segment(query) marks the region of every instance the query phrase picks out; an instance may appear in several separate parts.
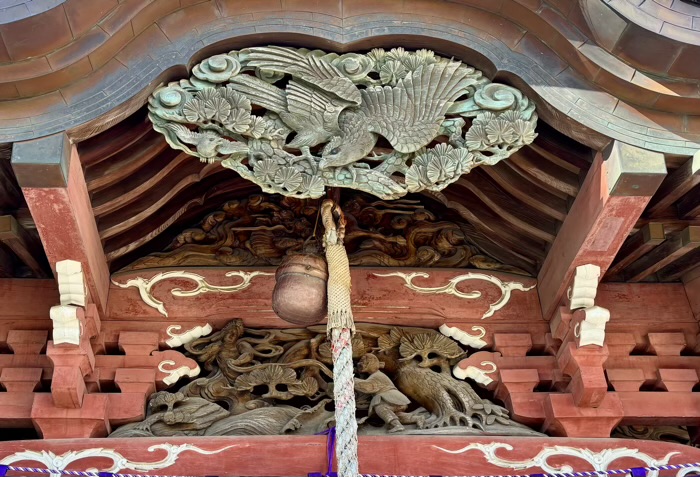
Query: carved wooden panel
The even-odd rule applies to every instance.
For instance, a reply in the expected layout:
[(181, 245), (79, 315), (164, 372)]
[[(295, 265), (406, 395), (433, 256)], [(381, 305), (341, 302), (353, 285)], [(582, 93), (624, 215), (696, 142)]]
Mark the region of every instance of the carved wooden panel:
[[(333, 426), (334, 414), (328, 405), (332, 403), (333, 363), (325, 326), (283, 330), (245, 328), (241, 320), (232, 320), (220, 331), (185, 344), (188, 355), (197, 360), (209, 374), (175, 390), (156, 393), (151, 396), (147, 416), (144, 421), (123, 426), (112, 433), (112, 437), (140, 437), (194, 435), (243, 435), (316, 434)], [(432, 329), (360, 324), (353, 338), (352, 350), (357, 369), (355, 384), (357, 399), (359, 433), (364, 434), (401, 433), (417, 434), (534, 435), (539, 434), (511, 420), (507, 410), (478, 395), (470, 384), (452, 376), (452, 367), (466, 352), (456, 341)]]
[[(125, 270), (178, 266), (255, 266), (278, 265), (286, 254), (307, 249), (319, 249), (322, 230), (319, 220), (319, 200), (255, 194), (246, 198), (225, 202), (221, 209), (207, 215), (196, 227), (186, 229), (176, 236), (164, 252), (156, 253), (140, 259), (128, 266)], [(361, 266), (482, 268), (520, 274), (528, 274), (524, 270), (502, 263), (483, 252), (472, 238), (470, 228), (456, 214), (440, 204), (427, 200), (405, 199), (390, 201), (381, 201), (367, 194), (352, 192), (344, 195), (341, 204), (348, 221), (345, 243), (351, 265)]]

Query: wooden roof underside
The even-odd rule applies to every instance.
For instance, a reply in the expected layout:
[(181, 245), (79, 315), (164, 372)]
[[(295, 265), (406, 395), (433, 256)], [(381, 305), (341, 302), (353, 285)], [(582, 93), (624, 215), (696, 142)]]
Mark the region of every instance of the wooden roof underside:
[[(148, 253), (159, 251), (167, 245), (178, 232), (195, 225), (224, 202), (261, 192), (259, 187), (242, 179), (235, 173), (216, 164), (206, 165), (183, 152), (171, 149), (160, 134), (153, 130), (144, 113), (140, 112), (126, 122), (80, 144), (79, 151), (101, 239), (112, 270), (117, 269)], [(549, 128), (543, 127), (535, 143), (494, 167), (483, 167), (473, 171), (442, 192), (442, 201), (449, 201), (455, 211), (473, 226), (490, 253), (506, 263), (536, 274), (572, 200), (578, 192), (579, 178), (588, 168), (592, 155), (587, 148), (567, 139)]]
[[(87, 220), (96, 238), (81, 236), (85, 249), (99, 249), (102, 275), (108, 274), (102, 251), (113, 271), (141, 256), (163, 249), (178, 231), (193, 225), (224, 202), (259, 190), (218, 165), (206, 166), (170, 148), (146, 121), (143, 105), (157, 83), (185, 76), (193, 64), (210, 54), (249, 45), (272, 43), (303, 45), (341, 52), (400, 45), (410, 48), (431, 48), (443, 55), (464, 59), (493, 79), (520, 87), (537, 105), (542, 122), (536, 142), (495, 167), (477, 169), (444, 191), (442, 199), (470, 226), (481, 247), (495, 257), (537, 275), (563, 225), (582, 219), (568, 213), (578, 198), (594, 153), (616, 142), (666, 154), (669, 173), (613, 261), (606, 280), (677, 280), (699, 263), (700, 189), (700, 156), (688, 159), (700, 146), (700, 66), (696, 60), (700, 46), (696, 32), (664, 25), (681, 26), (700, 13), (700, 7), (674, 4), (662, 19), (648, 1), (619, 12), (602, 0), (481, 1), (366, 2), (359, 0), (316, 2), (274, 2), (274, 8), (263, 8), (261, 2), (226, 1), (170, 2), (162, 9), (110, 0), (96, 0), (77, 9), (61, 4), (37, 15), (9, 20), (0, 26), (0, 140), (18, 145), (61, 134), (78, 144), (77, 153), (85, 171), (86, 195), (95, 217), (83, 217), (74, 209), (74, 219)], [(0, 212), (10, 233), (1, 236), (0, 251), (13, 269), (0, 265), (0, 275), (40, 276), (48, 272), (32, 221), (36, 219), (51, 263), (61, 258), (58, 246), (64, 230), (39, 218), (49, 194), (27, 207), (8, 166), (0, 169)], [(650, 15), (659, 29), (648, 29)]]
[[(100, 236), (110, 268), (114, 271), (145, 255), (163, 250), (178, 233), (195, 225), (224, 202), (260, 192), (259, 188), (217, 164), (206, 165), (182, 152), (170, 148), (162, 136), (153, 130), (143, 109), (123, 122), (96, 136), (79, 144), (79, 152)], [(576, 196), (592, 160), (594, 152), (540, 122), (537, 141), (495, 166), (478, 168), (432, 198), (438, 198), (473, 227), (474, 236), (485, 251), (506, 264), (519, 267), (536, 276), (549, 249)], [(700, 225), (700, 209), (693, 201), (700, 195), (696, 177), (688, 168), (692, 164), (670, 159), (666, 163), (671, 172), (619, 254), (608, 278), (615, 280), (651, 280), (675, 281), (698, 262), (698, 239), (696, 226)]]

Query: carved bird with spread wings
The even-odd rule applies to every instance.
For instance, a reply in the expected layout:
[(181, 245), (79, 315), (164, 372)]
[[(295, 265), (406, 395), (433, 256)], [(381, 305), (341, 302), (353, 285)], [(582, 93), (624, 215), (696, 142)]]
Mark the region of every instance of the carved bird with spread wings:
[(292, 77), (284, 90), (255, 77), (247, 75), (239, 75), (231, 79), (230, 87), (248, 97), (251, 102), (274, 112), (297, 134), (286, 146), (308, 152), (308, 148), (325, 142), (318, 167), (322, 169), (349, 165), (366, 157), (375, 146), (379, 136), (384, 136), (399, 153), (412, 153), (427, 145), (437, 136), (448, 109), (455, 101), (469, 92), (469, 87), (476, 82), (471, 70), (460, 62), (447, 60), (421, 65), (391, 86), (376, 86), (360, 89), (336, 67), (322, 57), (301, 53), (292, 49), (271, 46), (249, 48), (241, 51), (239, 57), (245, 66), (273, 72), (288, 74)]

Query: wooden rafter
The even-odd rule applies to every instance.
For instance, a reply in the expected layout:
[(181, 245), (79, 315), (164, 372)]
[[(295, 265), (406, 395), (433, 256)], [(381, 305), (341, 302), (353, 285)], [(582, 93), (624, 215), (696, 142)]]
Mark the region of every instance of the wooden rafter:
[(657, 246), (664, 242), (665, 238), (664, 226), (660, 223), (653, 222), (645, 225), (636, 232), (627, 238), (617, 255), (613, 264), (608, 270), (607, 275), (613, 277), (623, 271), (626, 267), (652, 250)]
[(51, 136), (15, 144), (12, 156), (12, 166), (34, 220), (51, 267), (55, 270), (56, 262), (69, 259), (81, 262), (91, 302), (95, 304), (101, 312), (105, 311), (109, 286), (109, 271), (99, 237), (81, 164), (75, 146), (70, 143), (66, 135), (62, 133)]
[(9, 215), (0, 216), (0, 241), (13, 251), (16, 256), (32, 271), (35, 277), (40, 278), (48, 277), (44, 264), (42, 263), (43, 253), (40, 245), (33, 236), (28, 233), (17, 221), (13, 216)]
[[(677, 208), (679, 217), (686, 219), (692, 219), (700, 216), (700, 184), (687, 193), (683, 198), (678, 201)], [(697, 176), (700, 180), (700, 175)]]
[(666, 174), (665, 162), (662, 154), (644, 150), (615, 141), (606, 151), (598, 154), (545, 260), (538, 276), (540, 298), (544, 319), (550, 320), (559, 306), (577, 266), (585, 264), (593, 264), (600, 267), (602, 277), (606, 273), (617, 253), (659, 186)]
[(680, 167), (668, 175), (659, 188), (658, 192), (652, 200), (647, 212), (652, 217), (658, 216), (689, 192), (696, 186), (700, 184), (700, 150)]
[(689, 226), (680, 233), (670, 237), (662, 244), (657, 247), (652, 251), (633, 263), (626, 269), (625, 274), (628, 281), (633, 282), (639, 282), (700, 247), (700, 227), (694, 226)]
[(656, 275), (659, 281), (664, 282), (670, 282), (677, 281), (689, 272), (700, 266), (700, 247), (697, 247), (672, 263), (658, 271)]

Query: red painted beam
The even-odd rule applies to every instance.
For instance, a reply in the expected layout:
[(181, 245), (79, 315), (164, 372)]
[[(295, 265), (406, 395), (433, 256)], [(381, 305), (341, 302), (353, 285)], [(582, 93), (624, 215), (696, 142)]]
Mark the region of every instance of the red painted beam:
[[(0, 279), (0, 302), (3, 306), (0, 310), (0, 317), (3, 321), (15, 319), (28, 320), (49, 320), (49, 311), (51, 307), (57, 305), (59, 301), (59, 295), (56, 282), (51, 279)], [(0, 330), (0, 341), (4, 339)]]
[(678, 425), (691, 426), (700, 424), (700, 394), (689, 392), (618, 392), (624, 411), (625, 418), (621, 421), (621, 425), (674, 426)]
[(538, 288), (544, 319), (550, 320), (559, 306), (573, 277), (576, 267), (586, 264), (599, 265), (603, 277), (619, 250), (666, 174), (665, 162), (662, 154), (644, 150), (616, 142), (608, 150), (598, 154), (541, 268), (538, 278)]
[[(462, 295), (451, 294), (438, 290), (447, 287), (454, 278), (478, 275), (496, 277), (504, 283), (515, 282), (521, 284), (523, 289), (512, 289), (505, 303), (493, 316), (486, 319), (489, 323), (521, 322), (523, 316), (537, 317), (539, 313), (538, 297), (534, 288), (535, 280), (528, 277), (490, 271), (450, 269), (361, 268), (351, 269), (353, 310), (356, 321), (392, 325), (437, 327), (446, 322), (481, 322), (489, 307), (504, 297), (500, 287), (485, 279), (461, 279), (454, 290)], [(253, 276), (248, 287), (232, 293), (206, 292), (187, 297), (174, 296), (171, 292), (175, 287), (188, 291), (196, 288), (196, 283), (190, 279), (174, 277), (155, 284), (152, 289), (152, 296), (163, 303), (168, 319), (155, 308), (146, 304), (135, 287), (121, 288), (113, 283), (110, 292), (109, 319), (116, 321), (144, 321), (199, 322), (203, 320), (202, 310), (207, 310), (206, 319), (212, 326), (220, 327), (234, 317), (243, 318), (246, 325), (252, 327), (290, 328), (290, 324), (279, 319), (272, 310), (271, 303), (275, 268), (257, 268), (267, 274)], [(226, 277), (225, 272), (243, 270), (253, 273), (256, 269), (226, 268), (202, 268), (190, 269), (174, 267), (169, 269), (139, 270), (115, 274), (111, 280), (124, 286), (130, 282), (134, 284), (140, 280), (151, 280), (160, 273), (182, 270), (204, 277), (208, 284), (218, 286), (240, 285), (242, 278), (234, 276)], [(381, 276), (396, 272), (406, 275), (417, 272), (409, 285), (402, 276)], [(471, 299), (463, 296), (473, 293)]]
[(109, 286), (109, 271), (93, 214), (82, 168), (75, 145), (70, 144), (64, 133), (15, 144), (13, 149), (12, 164), (54, 273), (56, 262), (69, 259), (81, 262), (91, 302), (97, 305), (101, 315), (106, 309)]
[[(4, 463), (45, 468), (45, 463), (31, 459), (42, 451), (53, 452), (57, 457), (66, 456), (69, 470), (84, 470), (90, 468), (101, 470), (147, 473), (163, 475), (194, 475), (300, 476), (312, 472), (326, 473), (326, 441), (324, 436), (260, 436), (256, 437), (189, 437), (114, 439), (85, 439), (0, 442), (0, 457)], [(640, 456), (674, 464), (700, 461), (700, 449), (667, 442), (615, 439), (542, 438), (427, 436), (362, 436), (359, 440), (359, 470), (363, 473), (383, 475), (504, 475), (542, 472), (542, 466), (546, 463), (561, 470), (559, 466), (568, 465), (575, 471), (594, 470), (593, 455), (617, 455), (614, 461), (604, 461), (609, 469), (647, 466)], [(552, 456), (545, 460), (535, 459), (545, 449)], [(95, 449), (91, 452), (67, 454), (72, 451)], [(119, 456), (123, 456), (122, 466), (114, 465)], [(488, 458), (488, 451), (495, 453), (495, 458)]]
[(684, 286), (691, 309), (696, 319), (700, 322), (700, 264), (692, 270), (686, 273), (682, 278)]

